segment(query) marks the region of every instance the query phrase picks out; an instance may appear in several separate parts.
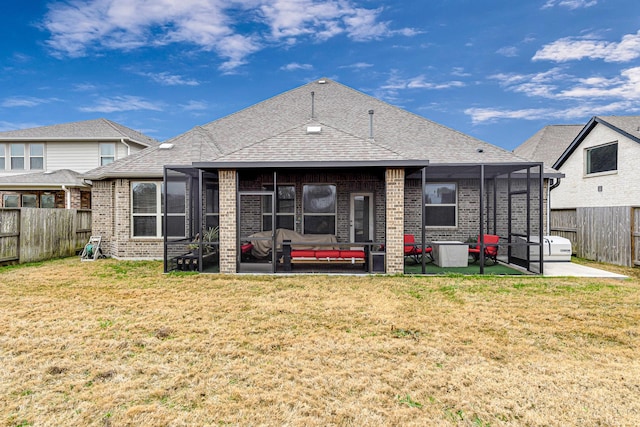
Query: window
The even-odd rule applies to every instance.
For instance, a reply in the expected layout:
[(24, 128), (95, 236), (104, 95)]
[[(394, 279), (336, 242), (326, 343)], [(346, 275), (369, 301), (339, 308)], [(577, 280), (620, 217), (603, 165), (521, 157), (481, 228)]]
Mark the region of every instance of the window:
[(11, 170), (24, 170), (25, 165), (24, 160), (25, 152), (25, 148), (24, 144), (11, 144)]
[(219, 225), (219, 189), (217, 184), (205, 184), (206, 210), (205, 212), (206, 216), (205, 222), (206, 224), (206, 229), (218, 227)]
[[(295, 230), (295, 185), (278, 185), (276, 205), (276, 228)], [(262, 203), (263, 215), (263, 231), (269, 231), (272, 227), (272, 197), (265, 196)], [(272, 191), (274, 186), (267, 186), (263, 188), (268, 191)]]
[(431, 227), (453, 227), (457, 226), (457, 187), (456, 183), (430, 183), (425, 186), (426, 226)]
[(112, 163), (115, 159), (115, 143), (100, 143), (100, 165), (103, 166)]
[(41, 208), (55, 208), (55, 195), (53, 194), (42, 194), (41, 197), (40, 204)]
[(3, 206), (6, 208), (14, 208), (19, 207), (19, 196), (17, 195), (4, 195), (3, 198)]
[(5, 170), (6, 167), (5, 162), (5, 157), (6, 155), (5, 150), (5, 146), (4, 144), (0, 144), (0, 170)]
[(32, 194), (26, 194), (22, 196), (22, 207), (36, 208), (37, 206), (37, 196)]
[(30, 170), (40, 170), (44, 169), (44, 144), (29, 144), (30, 152), (29, 158), (30, 162)]
[(336, 234), (336, 209), (337, 205), (336, 198), (336, 186), (329, 184), (311, 184), (303, 186), (303, 234)]
[[(163, 184), (154, 182), (133, 182), (132, 187), (132, 237), (162, 237), (163, 188)], [(182, 181), (168, 181), (167, 186), (167, 204), (168, 208), (167, 221), (167, 234), (171, 237), (185, 237), (186, 211), (186, 182)]]
[(617, 170), (617, 164), (618, 144), (616, 143), (609, 144), (586, 149), (586, 174), (593, 174), (597, 173)]

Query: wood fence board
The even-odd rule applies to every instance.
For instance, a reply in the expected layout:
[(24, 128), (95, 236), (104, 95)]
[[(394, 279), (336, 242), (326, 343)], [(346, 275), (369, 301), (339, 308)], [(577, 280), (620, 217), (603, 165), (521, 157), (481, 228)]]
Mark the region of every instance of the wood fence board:
[(49, 259), (75, 255), (81, 249), (88, 240), (91, 233), (91, 210), (26, 208), (19, 209), (0, 209), (0, 261), (34, 262)]

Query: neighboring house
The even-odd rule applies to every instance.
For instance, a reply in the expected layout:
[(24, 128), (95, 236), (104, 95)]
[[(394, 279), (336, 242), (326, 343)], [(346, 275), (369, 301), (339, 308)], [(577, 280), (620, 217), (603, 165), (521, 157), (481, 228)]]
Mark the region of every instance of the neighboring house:
[(520, 157), (543, 163), (548, 167), (552, 167), (571, 143), (585, 126), (583, 125), (547, 125), (519, 146), (515, 148), (513, 152)]
[(100, 166), (105, 165), (151, 146), (157, 145), (157, 141), (138, 132), (114, 122), (104, 119), (92, 120), (26, 129), (0, 132), (0, 207), (87, 208), (91, 208), (90, 183), (86, 183), (80, 174)]
[(640, 168), (637, 161), (640, 157), (640, 116), (595, 116), (584, 126), (547, 126), (514, 151), (524, 157), (549, 164), (566, 176), (550, 186), (551, 232), (572, 239), (576, 255), (590, 259), (629, 266), (638, 262), (638, 256), (634, 236), (638, 231), (635, 208), (640, 206), (640, 193), (636, 190), (640, 185)]
[[(250, 271), (281, 272), (281, 251), (287, 244), (277, 240), (276, 230), (284, 229), (320, 243), (320, 235), (333, 237), (343, 249), (363, 248), (375, 252), (384, 246), (384, 273), (404, 272), (404, 234), (413, 234), (420, 247), (436, 241), (475, 241), (479, 234), (500, 234), (500, 257), (510, 260), (510, 244), (516, 236), (542, 233), (545, 195), (542, 163), (527, 161), (505, 150), (433, 122), (328, 79), (317, 80), (284, 93), (233, 114), (195, 128), (164, 143), (84, 174), (93, 183), (93, 233), (102, 235), (104, 253), (117, 258), (165, 258), (165, 271), (177, 268), (188, 242), (198, 241), (208, 228), (219, 226), (219, 240), (212, 244), (219, 256), (219, 272), (227, 273)], [(263, 259), (250, 259), (245, 252), (246, 242), (260, 243), (260, 239), (274, 249)], [(560, 176), (551, 170), (544, 170), (545, 177)], [(204, 268), (200, 257), (198, 269)]]

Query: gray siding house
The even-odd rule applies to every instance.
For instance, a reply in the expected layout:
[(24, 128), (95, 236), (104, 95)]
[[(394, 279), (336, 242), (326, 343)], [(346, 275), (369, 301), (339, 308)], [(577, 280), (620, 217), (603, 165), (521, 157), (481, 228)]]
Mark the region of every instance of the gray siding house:
[[(328, 264), (338, 259), (338, 251), (355, 251), (381, 255), (382, 264), (374, 266), (367, 255), (363, 270), (370, 272), (401, 273), (405, 271), (405, 235), (411, 235), (422, 252), (437, 241), (460, 242), (468, 250), (468, 242), (486, 234), (500, 235), (500, 258), (509, 261), (516, 236), (542, 233), (546, 178), (557, 175), (554, 171), (504, 150), (391, 105), (329, 79), (322, 78), (196, 128), (156, 146), (84, 174), (93, 183), (93, 234), (102, 235), (105, 253), (116, 258), (164, 258), (166, 272), (180, 267), (181, 263), (194, 262), (199, 271), (207, 271), (206, 253), (216, 253), (213, 270), (225, 273), (252, 271), (276, 273), (287, 267), (288, 252), (297, 242), (334, 252), (306, 254), (307, 261)], [(217, 230), (214, 242), (202, 240), (209, 230)], [(195, 244), (200, 249), (190, 258), (184, 251)], [(353, 252), (340, 256), (340, 260), (355, 263)], [(479, 272), (484, 270), (484, 256), (480, 256)], [(312, 268), (296, 267), (296, 271), (317, 271)], [(429, 270), (422, 256), (422, 271)]]

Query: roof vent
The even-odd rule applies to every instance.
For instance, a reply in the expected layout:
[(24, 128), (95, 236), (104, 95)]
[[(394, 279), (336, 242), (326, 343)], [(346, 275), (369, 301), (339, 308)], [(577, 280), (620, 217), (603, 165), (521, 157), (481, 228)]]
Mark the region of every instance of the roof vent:
[(162, 143), (159, 145), (159, 149), (168, 150), (168, 149), (172, 149), (174, 146), (174, 144), (170, 143)]
[(326, 82), (326, 80), (322, 79), (324, 80), (319, 80), (318, 83), (321, 84), (325, 84)]
[(482, 148), (477, 148), (476, 152), (477, 151), (479, 153), (483, 153), (484, 151), (484, 149)]
[(320, 134), (321, 132), (321, 126), (308, 126), (307, 129), (307, 134)]

